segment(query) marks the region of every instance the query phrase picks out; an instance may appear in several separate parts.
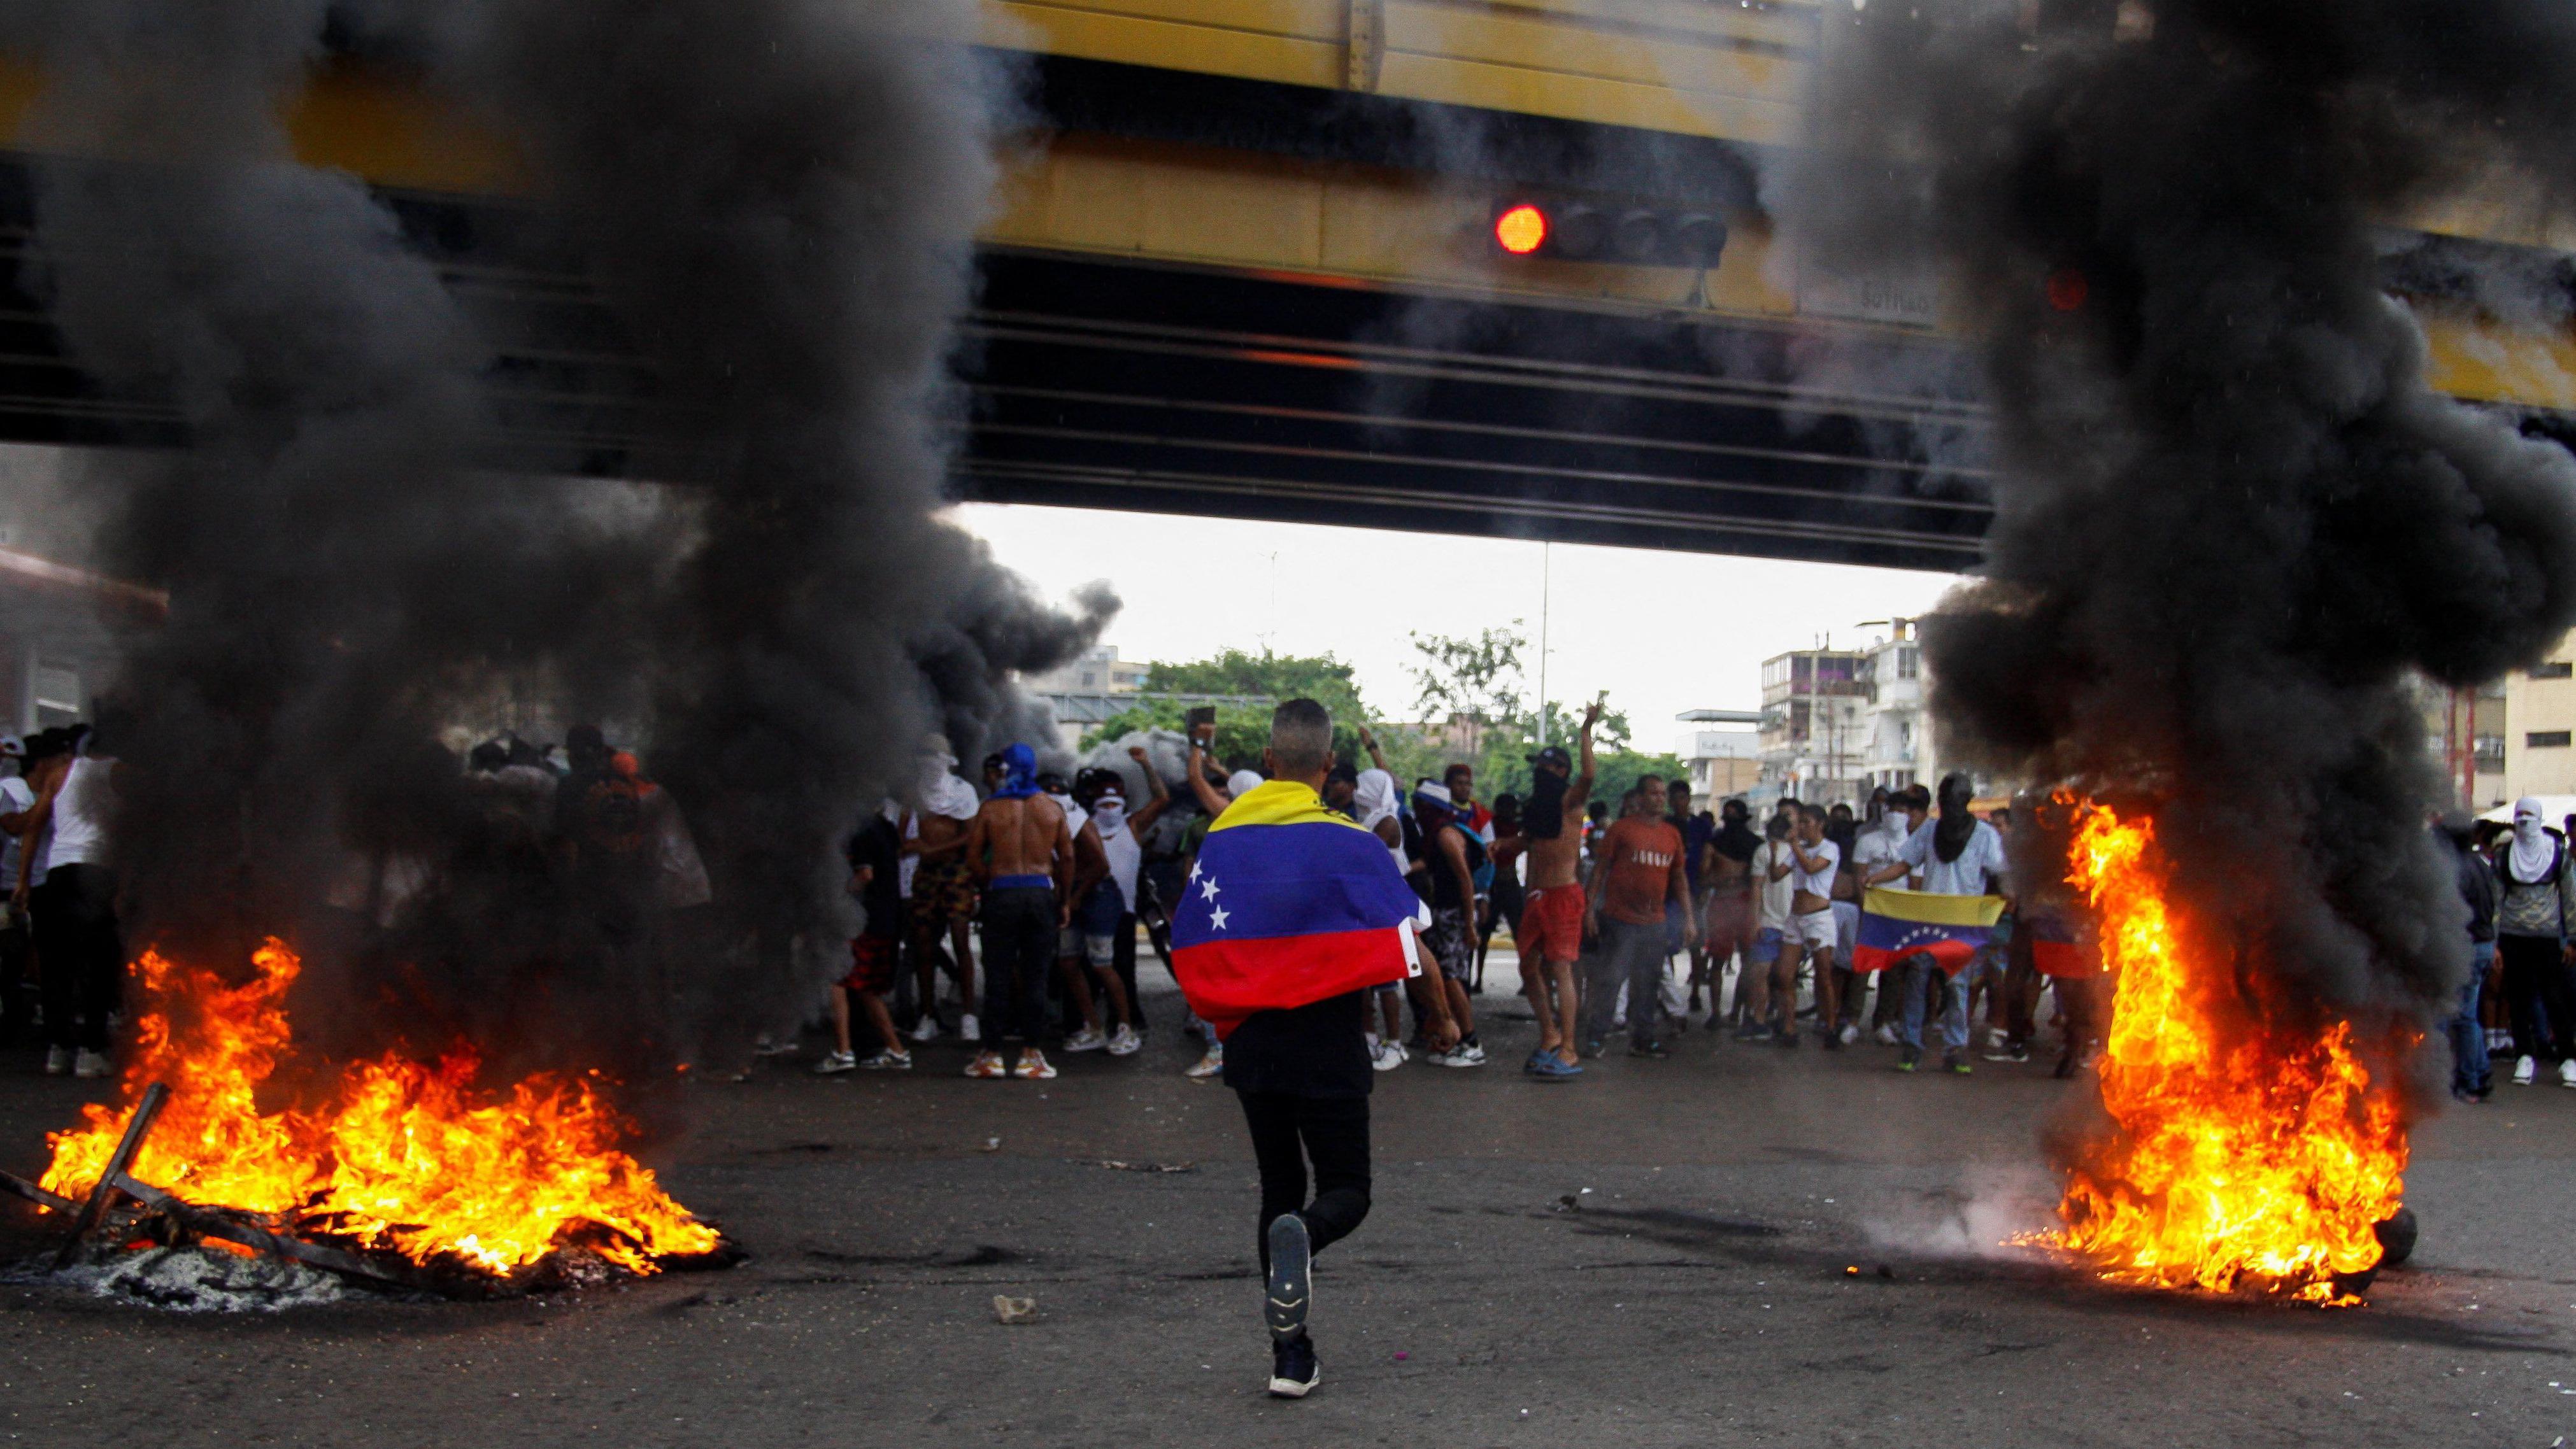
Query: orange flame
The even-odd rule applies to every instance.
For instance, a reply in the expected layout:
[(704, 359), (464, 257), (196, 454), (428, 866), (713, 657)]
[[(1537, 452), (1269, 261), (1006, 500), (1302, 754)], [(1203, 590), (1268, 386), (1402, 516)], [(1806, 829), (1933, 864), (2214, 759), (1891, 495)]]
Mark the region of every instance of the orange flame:
[(2095, 907), (2105, 964), (2117, 973), (2115, 1005), (2099, 1080), (2101, 1099), (2117, 1128), (2070, 1170), (2061, 1209), (2063, 1245), (2090, 1257), (2108, 1278), (2165, 1287), (2285, 1293), (2319, 1304), (2355, 1301), (2333, 1279), (2372, 1268), (2383, 1255), (2373, 1229), (2400, 1206), (2409, 1144), (2394, 1100), (2356, 1057), (2352, 1024), (2342, 1021), (2314, 1036), (2284, 1041), (2244, 1000), (2263, 987), (2195, 949), (2169, 900), (2151, 820), (2122, 821), (2111, 809), (2081, 804), (2069, 878)]
[(579, 1246), (640, 1275), (654, 1272), (658, 1257), (713, 1252), (721, 1238), (660, 1190), (652, 1172), (619, 1147), (630, 1127), (586, 1082), (535, 1075), (498, 1094), (476, 1089), (477, 1059), (462, 1050), (429, 1065), (391, 1054), (344, 1069), (323, 1106), (262, 1111), (255, 1096), (293, 1049), (283, 998), (302, 967), (295, 953), (273, 939), (253, 955), (254, 975), (239, 985), (146, 951), (132, 977), (145, 1004), (123, 1078), (120, 1106), (88, 1105), (81, 1129), (50, 1135), (54, 1154), (42, 1185), (69, 1196), (85, 1196), (97, 1182), (147, 1083), (161, 1081), (173, 1090), (130, 1172), (190, 1201), (276, 1215), (297, 1229), (393, 1251), (422, 1264), (447, 1255), (496, 1275), (527, 1266), (559, 1248)]

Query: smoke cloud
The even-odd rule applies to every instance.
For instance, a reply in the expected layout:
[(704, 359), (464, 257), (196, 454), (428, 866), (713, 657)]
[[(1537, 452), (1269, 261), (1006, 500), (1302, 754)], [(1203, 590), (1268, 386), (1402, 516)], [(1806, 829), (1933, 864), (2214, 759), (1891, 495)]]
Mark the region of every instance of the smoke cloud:
[[(1056, 612), (937, 514), (946, 462), (950, 323), (968, 301), (968, 246), (994, 181), (993, 138), (1007, 84), (973, 60), (965, 0), (508, 0), (367, 12), (420, 59), (429, 81), (518, 143), (547, 215), (586, 260), (653, 372), (643, 484), (507, 476), (481, 467), (495, 427), (481, 377), (495, 349), (379, 199), (351, 177), (295, 165), (276, 118), (320, 54), (326, 0), (64, 0), (10, 11), (0, 43), (42, 54), (50, 83), (35, 126), (47, 149), (96, 159), (42, 163), (37, 214), (56, 320), (74, 357), (110, 386), (173, 397), (195, 441), (177, 454), (93, 460), (88, 483), (112, 495), (105, 562), (172, 591), (168, 627), (136, 639), (100, 747), (126, 761), (119, 861), (138, 908), (133, 944), (228, 953), (271, 931), (307, 946), (314, 992), (374, 1001), (367, 1030), (391, 1033), (382, 993), (407, 993), (415, 1035), (463, 1032), (492, 1052), (685, 1056), (799, 1007), (852, 926), (839, 839), (887, 787), (910, 778), (921, 733), (943, 729), (961, 756), (1051, 732), (1010, 680), (1087, 648), (1118, 606), (1104, 586)], [(712, 883), (712, 900), (647, 931), (585, 906), (581, 883), (463, 794), (438, 733), (487, 724), (493, 699), (538, 700), (556, 720), (603, 719), (680, 805)]]
[[(1945, 752), (2010, 777), (2146, 802), (2209, 944), (2292, 981), (2272, 1010), (2387, 1021), (2435, 1015), (2466, 969), (2461, 907), (2422, 826), (2440, 788), (2404, 675), (2466, 685), (2530, 660), (2576, 621), (2576, 466), (2565, 451), (2428, 389), (2420, 328), (2382, 289), (2379, 231), (2482, 184), (2559, 199), (2576, 180), (2576, 12), (2538, 0), (2184, 0), (1910, 1), (1841, 15), (1787, 212), (1803, 247), (1855, 270), (1935, 256), (1980, 350), (2003, 454), (1986, 570), (1924, 626)], [(2062, 874), (2062, 862), (2033, 860), (2025, 884)]]

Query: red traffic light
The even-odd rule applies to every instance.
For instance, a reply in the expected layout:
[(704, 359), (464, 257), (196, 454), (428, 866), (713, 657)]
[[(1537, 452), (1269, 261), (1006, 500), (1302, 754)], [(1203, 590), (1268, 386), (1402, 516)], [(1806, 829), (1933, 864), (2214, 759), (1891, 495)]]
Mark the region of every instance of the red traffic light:
[(1536, 252), (1546, 242), (1550, 228), (1547, 214), (1536, 205), (1523, 203), (1511, 207), (1501, 213), (1494, 222), (1494, 235), (1497, 243), (1504, 251), (1516, 255), (1529, 255)]

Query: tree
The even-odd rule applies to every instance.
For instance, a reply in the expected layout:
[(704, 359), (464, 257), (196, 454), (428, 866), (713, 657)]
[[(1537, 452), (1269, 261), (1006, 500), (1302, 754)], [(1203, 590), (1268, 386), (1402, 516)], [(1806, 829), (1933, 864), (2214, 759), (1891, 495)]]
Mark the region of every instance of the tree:
[[(1581, 730), (1580, 715), (1551, 700), (1532, 707), (1523, 692), (1521, 656), (1528, 643), (1517, 619), (1510, 628), (1488, 629), (1473, 638), (1411, 634), (1419, 660), (1410, 667), (1427, 727), (1437, 729), (1458, 721), (1474, 726), (1472, 750), (1445, 749), (1420, 731), (1381, 731), (1390, 766), (1404, 783), (1422, 776), (1438, 777), (1450, 763), (1465, 762), (1476, 767), (1478, 795), (1487, 801), (1504, 792), (1526, 795), (1533, 776), (1526, 757), (1536, 751), (1540, 739), (1575, 751)], [(1594, 731), (1597, 775), (1593, 798), (1615, 801), (1647, 773), (1671, 778), (1684, 772), (1681, 760), (1669, 754), (1642, 755), (1633, 749), (1633, 729), (1623, 712), (1605, 709)]]
[[(1299, 697), (1313, 698), (1325, 706), (1335, 720), (1335, 748), (1351, 758), (1358, 755), (1357, 728), (1370, 717), (1350, 665), (1330, 656), (1292, 656), (1228, 649), (1211, 658), (1193, 661), (1153, 661), (1149, 666), (1144, 688), (1147, 693), (1252, 696), (1276, 702)], [(1214, 756), (1228, 769), (1257, 766), (1268, 737), (1270, 706), (1218, 706)], [(1187, 706), (1172, 699), (1146, 699), (1084, 733), (1084, 747), (1142, 729), (1184, 730)]]
[(1425, 721), (1438, 722), (1462, 716), (1484, 726), (1515, 720), (1523, 714), (1521, 650), (1528, 644), (1518, 618), (1508, 628), (1489, 628), (1473, 639), (1407, 633), (1421, 661), (1407, 668), (1417, 685), (1416, 708)]

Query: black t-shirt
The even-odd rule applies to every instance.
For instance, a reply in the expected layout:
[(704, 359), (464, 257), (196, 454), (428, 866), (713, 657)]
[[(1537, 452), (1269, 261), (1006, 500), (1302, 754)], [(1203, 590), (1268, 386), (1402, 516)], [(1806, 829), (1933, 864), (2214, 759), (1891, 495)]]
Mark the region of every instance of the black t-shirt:
[(1368, 992), (1359, 990), (1291, 1009), (1256, 1012), (1241, 1023), (1224, 1042), (1224, 1079), (1226, 1085), (1239, 1091), (1333, 1098), (1369, 1096), (1374, 1077), (1364, 1035)]
[(847, 854), (853, 874), (862, 867), (872, 868), (872, 878), (860, 897), (867, 917), (863, 934), (879, 938), (899, 938), (902, 929), (903, 907), (899, 878), (900, 842), (895, 826), (880, 815), (872, 815), (847, 842)]

